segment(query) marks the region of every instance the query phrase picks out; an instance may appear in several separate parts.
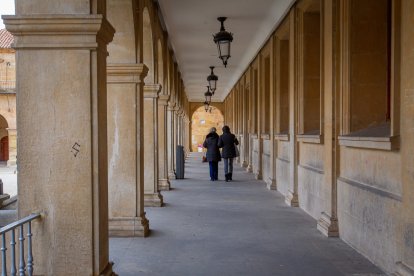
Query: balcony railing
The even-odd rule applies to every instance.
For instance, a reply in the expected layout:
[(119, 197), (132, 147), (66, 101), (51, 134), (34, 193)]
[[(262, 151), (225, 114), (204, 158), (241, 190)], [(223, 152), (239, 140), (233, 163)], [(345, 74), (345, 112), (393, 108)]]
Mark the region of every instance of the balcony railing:
[[(1, 242), (1, 270), (2, 268), (1, 276), (7, 276), (7, 257), (6, 250), (7, 252), (6, 234), (10, 232), (11, 257), (10, 266), (10, 275), (14, 276), (18, 274), (22, 276), (26, 275), (33, 276), (33, 266), (34, 262), (32, 250), (32, 241), (31, 222), (36, 219), (40, 218), (41, 215), (37, 213), (38, 214), (32, 214), (24, 218), (10, 224), (4, 227), (0, 228)], [(19, 238), (18, 236), (19, 244), (19, 269), (17, 272), (16, 262), (17, 264), (16, 253), (16, 235), (15, 231), (18, 229)], [(24, 251), (25, 239), (25, 225), (27, 225), (27, 229), (26, 233), (27, 239), (27, 252)], [(25, 258), (25, 257), (27, 254), (27, 264)]]
[(0, 79), (0, 90), (10, 90), (15, 89), (16, 85), (16, 82), (14, 81), (1, 81)]

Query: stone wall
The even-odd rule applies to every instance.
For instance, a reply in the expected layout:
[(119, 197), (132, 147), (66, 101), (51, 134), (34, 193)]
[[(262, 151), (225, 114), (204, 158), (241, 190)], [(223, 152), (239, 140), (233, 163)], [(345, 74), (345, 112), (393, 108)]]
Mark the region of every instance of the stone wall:
[[(287, 205), (300, 207), (315, 219), (315, 225), (326, 236), (338, 236), (387, 272), (402, 275), (412, 275), (414, 264), (413, 206), (414, 194), (412, 187), (414, 171), (413, 105), (414, 39), (414, 0), (379, 1), (337, 0), (332, 1), (302, 0), (297, 1), (238, 81), (225, 101), (225, 106), (234, 106), (235, 99), (244, 98), (242, 106), (259, 96), (259, 102), (247, 110), (236, 107), (236, 111), (225, 115), (227, 123), (233, 123), (232, 117), (243, 118), (248, 128), (243, 128), (240, 135), (255, 137), (265, 129), (263, 114), (270, 114), (274, 144), (269, 145), (266, 139), (255, 138), (246, 155), (251, 155), (249, 167), (256, 176), (261, 169), (264, 180), (273, 179), (278, 191), (285, 196)], [(270, 105), (265, 104), (266, 93), (259, 90), (270, 88), (267, 84), (269, 73), (265, 70), (271, 70)], [(269, 56), (272, 57), (270, 66), (265, 63)]]

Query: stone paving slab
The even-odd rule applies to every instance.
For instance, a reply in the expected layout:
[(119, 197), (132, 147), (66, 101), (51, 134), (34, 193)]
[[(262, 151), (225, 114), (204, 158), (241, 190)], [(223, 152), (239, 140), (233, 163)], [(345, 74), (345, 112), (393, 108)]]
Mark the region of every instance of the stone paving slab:
[[(208, 163), (202, 163), (200, 154), (192, 154), (186, 163), (186, 179), (172, 182), (173, 191), (163, 192), (166, 206), (161, 208), (147, 208), (147, 217), (150, 221), (151, 235), (147, 238), (110, 238), (110, 259), (115, 262), (114, 270), (121, 276), (138, 275), (255, 275), (385, 275), (382, 271), (338, 238), (326, 238), (316, 228), (316, 221), (302, 210), (285, 205), (283, 197), (278, 192), (267, 190), (264, 182), (258, 181), (235, 164), (234, 181), (227, 183), (223, 181), (210, 182), (208, 172)], [(223, 166), (221, 161), (219, 178), (224, 179)]]

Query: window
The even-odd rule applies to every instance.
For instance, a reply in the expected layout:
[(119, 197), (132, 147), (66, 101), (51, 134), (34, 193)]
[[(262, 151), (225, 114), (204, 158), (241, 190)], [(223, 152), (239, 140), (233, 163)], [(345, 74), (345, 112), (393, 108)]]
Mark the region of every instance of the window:
[(384, 149), (392, 150), (398, 148), (399, 120), (399, 74), (398, 70), (399, 64), (399, 0), (342, 0), (341, 5), (342, 13), (341, 24), (341, 88), (342, 114), (341, 127), (342, 135), (339, 139), (341, 145)]
[(298, 141), (315, 142), (320, 143), (320, 139), (307, 139), (307, 137), (320, 136), (321, 132), (321, 52), (321, 25), (320, 8), (321, 2), (318, 0), (307, 0), (301, 2), (298, 8), (298, 20), (299, 36), (298, 38), (299, 62), (298, 66), (299, 74), (298, 94), (299, 98), (299, 132)]

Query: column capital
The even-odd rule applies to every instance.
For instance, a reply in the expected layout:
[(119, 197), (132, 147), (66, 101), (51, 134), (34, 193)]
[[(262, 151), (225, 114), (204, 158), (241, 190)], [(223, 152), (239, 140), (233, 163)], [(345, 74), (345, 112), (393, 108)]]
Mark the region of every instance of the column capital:
[(176, 103), (171, 101), (170, 99), (168, 102), (168, 106), (167, 110), (170, 111), (175, 111), (175, 107)]
[(147, 76), (148, 71), (148, 67), (144, 64), (107, 64), (107, 83), (143, 83), (144, 78)]
[(158, 95), (161, 90), (162, 86), (159, 84), (145, 84), (144, 87), (144, 98), (158, 98)]
[(159, 95), (159, 97), (158, 104), (163, 106), (167, 106), (168, 104), (168, 103), (170, 96), (165, 94), (163, 94)]
[(112, 41), (115, 31), (111, 24), (100, 14), (76, 15), (15, 15), (3, 16), (4, 22), (8, 31), (14, 36), (14, 49), (42, 49), (47, 48), (51, 49), (55, 48), (78, 49), (97, 49), (100, 43), (107, 44)]

